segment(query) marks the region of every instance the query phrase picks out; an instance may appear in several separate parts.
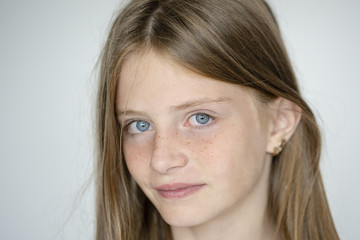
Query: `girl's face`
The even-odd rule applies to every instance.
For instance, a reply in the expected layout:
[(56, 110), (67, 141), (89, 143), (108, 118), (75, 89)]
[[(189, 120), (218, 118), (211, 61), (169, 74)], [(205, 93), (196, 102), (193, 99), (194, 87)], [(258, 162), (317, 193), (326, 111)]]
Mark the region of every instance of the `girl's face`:
[(260, 118), (260, 114), (253, 93), (245, 88), (236, 85), (215, 80), (196, 74), (153, 52), (150, 51), (141, 55), (132, 55), (123, 65), (117, 91), (117, 106), (118, 120), (124, 128), (123, 135), (123, 148), (126, 164), (136, 182), (158, 210), (166, 222), (175, 227), (188, 227), (220, 220), (230, 220), (240, 216), (250, 216), (257, 213), (264, 214), (266, 206), (271, 156), (265, 152), (269, 143), (270, 129)]

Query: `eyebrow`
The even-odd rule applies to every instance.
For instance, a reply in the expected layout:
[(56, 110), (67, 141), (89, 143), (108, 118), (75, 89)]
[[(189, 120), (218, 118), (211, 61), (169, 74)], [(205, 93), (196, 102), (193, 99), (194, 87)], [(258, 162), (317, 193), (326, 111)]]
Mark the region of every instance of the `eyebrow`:
[(171, 111), (183, 110), (189, 108), (194, 107), (205, 104), (216, 104), (225, 102), (230, 101), (230, 99), (225, 97), (220, 97), (222, 98), (214, 99), (207, 98), (191, 100), (179, 105), (170, 107)]
[[(184, 110), (189, 108), (198, 106), (206, 104), (216, 104), (220, 103), (227, 102), (231, 101), (231, 99), (226, 97), (221, 97), (217, 99), (206, 98), (198, 99), (191, 100), (175, 106), (171, 106), (170, 109), (171, 111), (175, 111)], [(125, 110), (121, 110), (117, 111), (117, 115), (118, 117), (126, 115), (146, 115), (146, 113), (142, 111), (138, 111), (129, 109)]]

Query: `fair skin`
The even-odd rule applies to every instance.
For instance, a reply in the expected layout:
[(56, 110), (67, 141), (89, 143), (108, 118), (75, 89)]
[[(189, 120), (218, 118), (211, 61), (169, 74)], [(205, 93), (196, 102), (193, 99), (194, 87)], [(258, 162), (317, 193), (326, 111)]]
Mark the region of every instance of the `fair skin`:
[(283, 99), (278, 99), (271, 103), (266, 114), (267, 118), (265, 122), (259, 113), (259, 106), (253, 92), (245, 88), (205, 77), (184, 68), (165, 57), (150, 51), (140, 54), (135, 54), (129, 57), (122, 66), (116, 101), (119, 122), (124, 126), (123, 139), (123, 147), (126, 164), (133, 178), (158, 210), (163, 218), (170, 225), (175, 240), (185, 239), (190, 240), (211, 239), (276, 239), (273, 226), (267, 213), (267, 201), (272, 149), (282, 140), (290, 138), (300, 118), (300, 114), (289, 110), (297, 107)]

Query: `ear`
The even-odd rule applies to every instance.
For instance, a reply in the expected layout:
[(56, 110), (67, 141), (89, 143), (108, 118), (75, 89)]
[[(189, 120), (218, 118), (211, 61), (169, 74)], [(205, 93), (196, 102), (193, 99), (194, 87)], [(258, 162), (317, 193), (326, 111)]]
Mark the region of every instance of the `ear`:
[(270, 117), (269, 130), (269, 135), (267, 147), (266, 151), (270, 154), (277, 155), (281, 150), (281, 145), (283, 141), (286, 142), (290, 139), (297, 127), (301, 118), (302, 112), (299, 106), (292, 102), (284, 98), (280, 97), (270, 103), (269, 110)]

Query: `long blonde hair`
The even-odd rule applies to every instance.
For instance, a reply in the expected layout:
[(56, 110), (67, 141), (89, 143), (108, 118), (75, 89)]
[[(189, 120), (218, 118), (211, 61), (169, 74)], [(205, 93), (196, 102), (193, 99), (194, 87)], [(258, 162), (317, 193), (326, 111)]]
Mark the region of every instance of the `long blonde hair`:
[(312, 111), (302, 98), (289, 60), (281, 38), (278, 26), (269, 6), (262, 0), (132, 0), (120, 11), (114, 20), (100, 59), (100, 78), (97, 105), (97, 187), (97, 215), (96, 240), (122, 239), (127, 240), (150, 239), (171, 239), (170, 228), (163, 220), (155, 208), (133, 181), (125, 165), (121, 147), (121, 126), (117, 123), (115, 115), (115, 102), (116, 88), (122, 64), (129, 54), (142, 49), (151, 49), (168, 55), (180, 64), (202, 75), (223, 81), (230, 82), (253, 88), (263, 102), (268, 102), (278, 97), (289, 99), (302, 109), (302, 116), (298, 128), (281, 153), (273, 159), (271, 174), (268, 207), (282, 239), (302, 240), (339, 239), (329, 209), (319, 169), (319, 163), (321, 148), (321, 139), (318, 127)]

